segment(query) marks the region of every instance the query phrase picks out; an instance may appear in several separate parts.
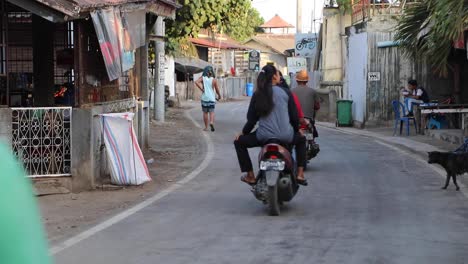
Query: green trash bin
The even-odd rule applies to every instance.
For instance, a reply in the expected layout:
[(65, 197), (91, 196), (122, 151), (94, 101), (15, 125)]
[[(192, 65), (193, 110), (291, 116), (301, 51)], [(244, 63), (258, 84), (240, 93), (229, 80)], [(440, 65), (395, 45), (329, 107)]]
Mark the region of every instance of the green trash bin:
[(353, 101), (351, 100), (337, 100), (337, 115), (336, 126), (352, 126), (353, 119), (352, 118), (352, 105)]

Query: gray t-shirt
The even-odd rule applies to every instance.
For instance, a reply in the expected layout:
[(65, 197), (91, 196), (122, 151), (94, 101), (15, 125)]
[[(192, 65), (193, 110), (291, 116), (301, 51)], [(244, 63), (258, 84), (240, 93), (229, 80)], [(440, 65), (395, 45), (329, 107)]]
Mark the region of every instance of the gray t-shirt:
[(306, 86), (301, 85), (296, 88), (292, 89), (292, 93), (296, 94), (301, 105), (301, 107), (305, 117), (312, 118), (314, 118), (315, 111), (314, 108), (315, 102), (318, 101), (318, 96), (315, 90), (311, 88)]
[(267, 116), (259, 118), (257, 133), (256, 134), (258, 140), (263, 143), (269, 139), (274, 138), (278, 139), (285, 143), (292, 143), (294, 136), (294, 131), (290, 121), (289, 113), (288, 108), (288, 104), (290, 99), (289, 96), (283, 88), (277, 86), (273, 86), (273, 98), (274, 106), (272, 112)]

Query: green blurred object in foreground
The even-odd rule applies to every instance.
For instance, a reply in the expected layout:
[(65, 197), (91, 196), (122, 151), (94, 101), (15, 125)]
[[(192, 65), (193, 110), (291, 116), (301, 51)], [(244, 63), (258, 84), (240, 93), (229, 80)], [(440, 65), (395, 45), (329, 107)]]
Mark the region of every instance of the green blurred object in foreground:
[(38, 209), (30, 182), (25, 176), (24, 172), (11, 153), (5, 145), (0, 144), (0, 263), (5, 264), (47, 264), (51, 263), (47, 248), (47, 245)]

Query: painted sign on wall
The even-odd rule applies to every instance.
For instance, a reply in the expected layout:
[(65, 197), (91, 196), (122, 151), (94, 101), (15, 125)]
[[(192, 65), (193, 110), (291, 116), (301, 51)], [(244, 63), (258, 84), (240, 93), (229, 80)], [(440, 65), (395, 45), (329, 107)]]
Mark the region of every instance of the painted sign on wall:
[(260, 52), (256, 50), (251, 50), (249, 53), (249, 62), (248, 67), (249, 65), (249, 70), (258, 71), (260, 70)]
[(315, 55), (317, 44), (317, 34), (313, 33), (297, 33), (295, 36), (295, 55), (301, 57), (312, 57)]
[(294, 74), (302, 70), (307, 70), (307, 63), (306, 58), (302, 57), (288, 57), (287, 60), (288, 73), (292, 73)]
[(368, 81), (379, 81), (381, 80), (381, 76), (380, 72), (368, 72)]

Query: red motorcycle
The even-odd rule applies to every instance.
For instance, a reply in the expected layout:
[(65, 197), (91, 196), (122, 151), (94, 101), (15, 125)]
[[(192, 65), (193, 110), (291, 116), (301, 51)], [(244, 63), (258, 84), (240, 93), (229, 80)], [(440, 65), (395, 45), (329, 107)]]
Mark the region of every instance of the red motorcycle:
[(291, 201), (297, 192), (299, 188), (296, 178), (297, 172), (297, 167), (295, 162), (290, 153), (290, 146), (283, 145), (279, 140), (271, 139), (263, 146), (259, 154), (259, 172), (256, 178), (256, 184), (252, 187), (252, 191), (256, 198), (268, 206), (268, 210), (270, 215), (276, 216), (280, 214), (280, 206), (285, 202)]

